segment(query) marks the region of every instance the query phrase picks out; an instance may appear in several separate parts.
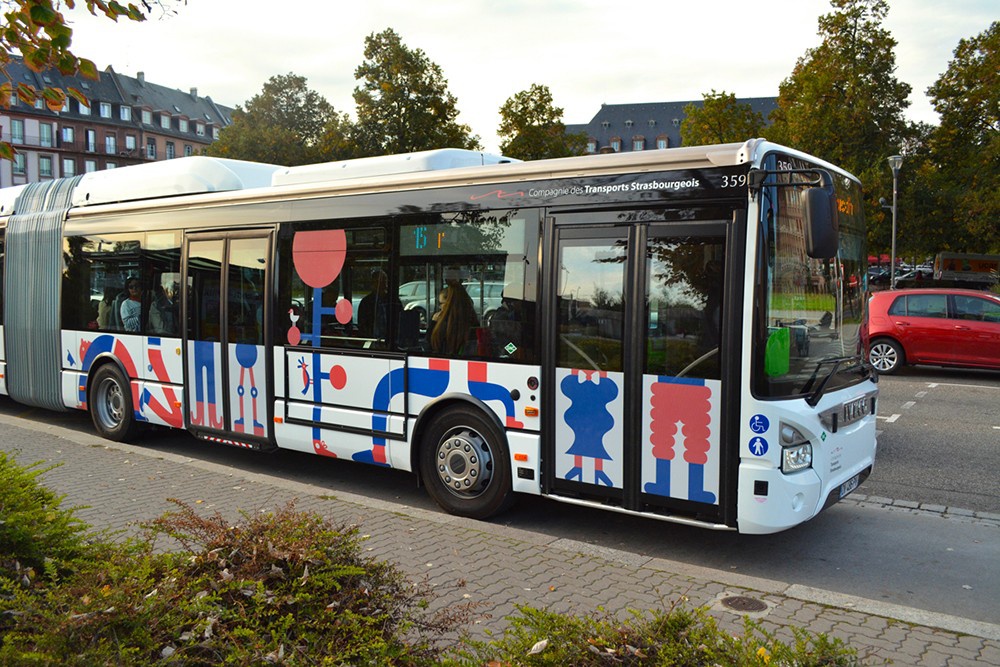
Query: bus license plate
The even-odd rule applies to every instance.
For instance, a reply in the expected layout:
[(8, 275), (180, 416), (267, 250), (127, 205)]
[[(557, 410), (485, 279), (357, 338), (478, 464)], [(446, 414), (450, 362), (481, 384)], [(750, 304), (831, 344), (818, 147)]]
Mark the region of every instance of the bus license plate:
[(842, 499), (858, 488), (860, 479), (860, 475), (855, 475), (855, 476), (843, 483), (839, 489), (839, 498)]

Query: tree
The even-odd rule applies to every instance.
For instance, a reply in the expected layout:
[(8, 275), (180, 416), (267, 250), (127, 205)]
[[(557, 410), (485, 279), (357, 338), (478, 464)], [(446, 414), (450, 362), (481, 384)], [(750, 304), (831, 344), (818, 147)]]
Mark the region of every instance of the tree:
[(306, 78), (291, 73), (271, 77), (264, 85), (262, 91), (233, 112), (232, 124), (220, 131), (219, 139), (208, 147), (206, 155), (288, 165), (298, 165), (348, 157), (352, 151), (343, 140), (351, 123), (345, 115), (337, 113), (329, 102), (318, 93), (308, 88)]
[(714, 89), (709, 93), (703, 95), (703, 103), (699, 105), (694, 103), (687, 105), (684, 110), (685, 118), (680, 128), (683, 145), (708, 145), (742, 141), (761, 135), (765, 126), (765, 120), (759, 112), (755, 112), (749, 104), (737, 103), (735, 95), (724, 91), (717, 93)]
[[(886, 164), (887, 156), (898, 153), (907, 136), (907, 127), (903, 117), (911, 87), (895, 78), (895, 39), (881, 26), (889, 9), (886, 0), (830, 0), (835, 11), (820, 17), (818, 23), (822, 42), (799, 59), (791, 75), (780, 85), (777, 105), (768, 134), (771, 138), (822, 157), (849, 170), (861, 179), (866, 188), (866, 211), (870, 220), (882, 219), (877, 198), (891, 192), (891, 173)], [(885, 235), (873, 224), (872, 241)]]
[(528, 90), (522, 91), (507, 99), (500, 109), (501, 122), (497, 134), (503, 139), (499, 149), (503, 155), (523, 160), (532, 160), (579, 155), (585, 153), (587, 138), (584, 133), (567, 134), (562, 118), (564, 109), (554, 106), (552, 94), (546, 85), (532, 84)]
[(360, 156), (400, 153), (448, 147), (480, 149), (478, 137), (471, 134), (470, 126), (456, 122), (458, 114), (456, 97), (449, 92), (441, 68), (430, 60), (421, 49), (412, 50), (402, 43), (399, 35), (390, 28), (380, 33), (370, 35), (365, 39), (364, 62), (355, 70), (355, 77), (362, 83), (354, 89), (357, 121), (351, 134)]
[[(59, 10), (63, 4), (70, 9), (75, 8), (77, 0), (2, 0), (4, 24), (0, 37), (0, 106), (9, 108), (11, 97), (15, 96), (26, 104), (33, 105), (37, 99), (42, 98), (50, 110), (62, 109), (68, 94), (84, 104), (88, 98), (80, 91), (71, 87), (67, 92), (54, 86), (38, 90), (24, 82), (12, 83), (5, 66), (16, 53), (21, 55), (26, 66), (36, 72), (55, 69), (64, 75), (98, 79), (99, 74), (94, 62), (71, 53), (72, 30)], [(164, 8), (163, 0), (139, 0), (143, 8), (131, 3), (124, 5), (114, 0), (84, 0), (85, 7), (93, 15), (102, 14), (115, 22), (121, 16), (133, 21), (143, 21), (155, 5)], [(0, 158), (13, 159), (14, 151), (9, 143), (3, 141), (0, 145)]]
[(929, 139), (930, 161), (934, 169), (928, 176), (940, 198), (938, 209), (943, 217), (935, 222), (960, 231), (959, 237), (937, 249), (976, 252), (1000, 252), (1000, 77), (1000, 20), (975, 37), (961, 40), (947, 69), (927, 92), (942, 121)]

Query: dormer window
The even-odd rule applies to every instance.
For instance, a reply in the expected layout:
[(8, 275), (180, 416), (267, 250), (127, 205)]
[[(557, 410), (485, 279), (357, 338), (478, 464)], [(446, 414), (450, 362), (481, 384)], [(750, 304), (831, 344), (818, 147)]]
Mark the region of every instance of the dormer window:
[(171, 129), (171, 116), (167, 113), (161, 113), (160, 118), (160, 127), (163, 129)]
[(601, 124), (604, 129), (608, 129), (610, 126), (610, 122), (608, 121), (603, 121)]
[(625, 123), (625, 127), (627, 128), (631, 128), (633, 125), (633, 121), (631, 120), (626, 120)]

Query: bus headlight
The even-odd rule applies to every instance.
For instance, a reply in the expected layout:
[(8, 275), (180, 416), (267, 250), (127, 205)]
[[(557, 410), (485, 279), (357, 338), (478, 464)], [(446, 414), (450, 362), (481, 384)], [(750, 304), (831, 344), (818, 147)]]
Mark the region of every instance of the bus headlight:
[(791, 473), (811, 467), (812, 463), (812, 445), (804, 435), (795, 427), (781, 422), (779, 431), (782, 443), (782, 453), (781, 468), (783, 473)]
[(811, 443), (805, 443), (789, 447), (784, 447), (782, 451), (782, 472), (787, 473), (798, 471), (812, 466), (812, 447)]

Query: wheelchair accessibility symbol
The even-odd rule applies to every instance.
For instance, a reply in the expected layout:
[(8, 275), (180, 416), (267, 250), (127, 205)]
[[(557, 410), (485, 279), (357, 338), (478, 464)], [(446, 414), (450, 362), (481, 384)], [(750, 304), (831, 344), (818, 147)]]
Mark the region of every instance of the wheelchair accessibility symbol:
[(752, 431), (757, 434), (765, 433), (769, 428), (769, 421), (765, 415), (761, 414), (756, 414), (749, 420), (749, 426)]
[(768, 450), (768, 442), (763, 438), (758, 436), (752, 439), (749, 444), (750, 452), (754, 455), (759, 457), (765, 455)]

